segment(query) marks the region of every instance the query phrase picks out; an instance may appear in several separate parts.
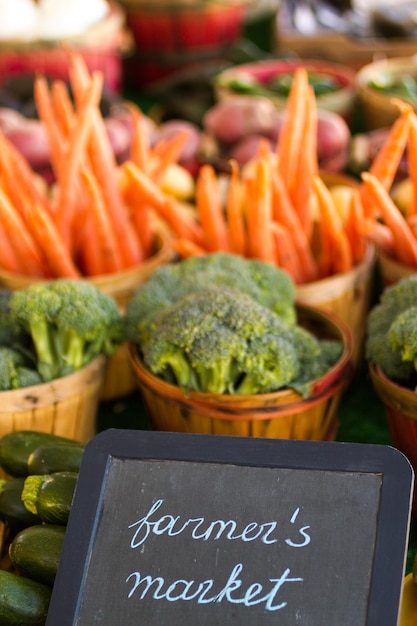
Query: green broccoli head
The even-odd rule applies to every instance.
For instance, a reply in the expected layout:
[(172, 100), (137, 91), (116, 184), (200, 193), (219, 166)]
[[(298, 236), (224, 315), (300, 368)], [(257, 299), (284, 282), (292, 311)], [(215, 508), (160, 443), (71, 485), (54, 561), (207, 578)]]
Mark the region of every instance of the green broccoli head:
[(44, 382), (58, 378), (81, 368), (100, 353), (111, 354), (124, 337), (123, 319), (114, 300), (87, 281), (68, 279), (59, 279), (52, 281), (33, 284), (23, 289), (14, 292), (10, 301), (10, 308), (12, 320), (31, 337), (37, 360), (37, 368)]
[(366, 328), (365, 357), (380, 367), (386, 375), (393, 380), (408, 386), (415, 386), (417, 362), (417, 275), (412, 275), (391, 286), (385, 288), (381, 295), (380, 300), (371, 310), (368, 315)]
[(26, 355), (14, 348), (7, 346), (0, 346), (0, 391), (10, 390), (14, 390), (33, 385), (40, 384), (42, 380), (34, 365)]
[(283, 270), (271, 264), (252, 259), (246, 259), (238, 255), (223, 253), (214, 253), (201, 256), (194, 256), (180, 262), (167, 264), (157, 268), (146, 283), (140, 286), (128, 303), (125, 314), (126, 335), (129, 341), (140, 344), (144, 342), (155, 321), (160, 312), (192, 293), (213, 287), (234, 288), (247, 294), (255, 301), (278, 314), (290, 324), (294, 324), (296, 319), (295, 302), (295, 286), (290, 276)]
[(185, 389), (220, 394), (253, 394), (264, 393), (292, 386), (306, 375), (308, 364), (315, 356), (323, 361), (319, 341), (307, 331), (287, 322), (276, 313), (255, 301), (247, 294), (229, 287), (214, 287), (189, 294), (163, 311), (156, 317), (144, 343), (140, 346), (146, 367), (154, 374)]

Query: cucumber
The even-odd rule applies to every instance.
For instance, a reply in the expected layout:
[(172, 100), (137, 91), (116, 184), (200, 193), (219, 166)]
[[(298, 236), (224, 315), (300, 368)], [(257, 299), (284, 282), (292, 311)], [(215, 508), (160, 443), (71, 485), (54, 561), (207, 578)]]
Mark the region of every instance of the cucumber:
[(0, 626), (43, 626), (46, 622), (52, 589), (51, 587), (12, 572), (0, 570)]
[(0, 439), (0, 466), (11, 476), (25, 476), (29, 473), (27, 465), (29, 456), (36, 448), (45, 443), (61, 443), (82, 446), (83, 444), (74, 440), (48, 433), (27, 430), (25, 431), (17, 431), (9, 433)]
[(36, 474), (40, 475), (45, 474), (49, 474), (61, 471), (72, 471), (77, 472), (79, 471), (84, 449), (83, 447), (70, 444), (60, 444), (48, 443), (40, 446), (31, 453), (28, 459), (28, 475)]
[(9, 480), (0, 480), (0, 521), (12, 529), (16, 532), (34, 524), (39, 524), (41, 521), (39, 517), (27, 510), (22, 501), (21, 497), (24, 485), (25, 477), (17, 477)]
[(65, 535), (66, 527), (61, 525), (49, 524), (41, 524), (26, 528), (17, 534), (9, 545), (9, 556), (13, 565), (19, 574), (48, 585), (52, 586), (54, 582), (62, 550)]
[(44, 523), (62, 524), (66, 525), (70, 512), (78, 476), (77, 472), (64, 472), (57, 472), (47, 475), (33, 475), (26, 477), (22, 493), (22, 501), (27, 509), (34, 514), (39, 516)]

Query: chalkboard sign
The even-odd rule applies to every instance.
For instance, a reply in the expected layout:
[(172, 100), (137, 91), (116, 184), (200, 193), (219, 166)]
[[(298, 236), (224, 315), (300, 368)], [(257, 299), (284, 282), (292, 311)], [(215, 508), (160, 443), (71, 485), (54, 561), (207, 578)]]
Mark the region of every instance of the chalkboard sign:
[(414, 476), (409, 462), (399, 451), (389, 446), (345, 443), (297, 441), (110, 429), (98, 435), (86, 446), (46, 625), (165, 626), (211, 626), (227, 624), (266, 626), (393, 626), (397, 623), (410, 518), (410, 503)]

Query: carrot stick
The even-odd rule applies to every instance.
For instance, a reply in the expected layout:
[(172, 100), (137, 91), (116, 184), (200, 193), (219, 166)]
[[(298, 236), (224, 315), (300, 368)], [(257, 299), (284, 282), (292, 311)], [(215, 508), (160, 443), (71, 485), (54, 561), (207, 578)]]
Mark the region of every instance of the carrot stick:
[(90, 201), (89, 205), (91, 218), (94, 224), (94, 243), (98, 248), (100, 255), (100, 262), (99, 274), (105, 274), (121, 271), (124, 267), (121, 253), (118, 247), (118, 243), (113, 228), (106, 210), (98, 183), (92, 172), (85, 168), (81, 169), (81, 178), (84, 184), (86, 192)]
[(393, 234), (389, 227), (374, 219), (368, 218), (364, 218), (361, 224), (361, 234), (378, 248), (384, 251), (391, 256), (395, 257), (395, 243)]
[(45, 277), (48, 273), (42, 250), (40, 250), (34, 239), (31, 224), (27, 225), (2, 189), (0, 187), (0, 221), (6, 233), (7, 238), (18, 259), (22, 275), (37, 277)]
[(298, 254), (302, 262), (305, 278), (305, 283), (319, 279), (319, 271), (306, 233), (303, 227), (301, 220), (292, 203), (279, 171), (275, 170), (272, 173), (272, 196), (273, 218), (281, 224), (291, 231)]
[(205, 256), (208, 252), (207, 250), (195, 243), (187, 239), (182, 238), (172, 239), (171, 245), (174, 250), (178, 253), (181, 258), (188, 258), (192, 256)]
[(245, 189), (247, 202), (246, 207), (247, 233), (248, 243), (248, 253), (250, 257), (259, 259), (266, 262), (275, 263), (276, 261), (274, 242), (271, 229), (272, 215), (272, 188), (271, 177), (272, 177), (270, 164), (264, 159), (258, 159), (255, 165), (254, 177), (246, 179)]
[(243, 211), (243, 193), (242, 184), (239, 175), (239, 167), (237, 161), (233, 160), (229, 161), (231, 169), (231, 174), (227, 198), (226, 210), (230, 247), (230, 251), (241, 256), (246, 256), (247, 248), (245, 226)]
[[(93, 111), (92, 130), (89, 145), (89, 153), (91, 160), (91, 166), (101, 188), (105, 205), (110, 216), (117, 239), (122, 245), (122, 251), (125, 267), (130, 267), (136, 265), (141, 261), (142, 255), (137, 235), (133, 226), (130, 222), (127, 208), (124, 204), (118, 187), (117, 176), (117, 166), (112, 147), (100, 111)], [(70, 55), (70, 81), (75, 97), (77, 107), (81, 106), (83, 96), (90, 80), (88, 69), (83, 58), (79, 54), (74, 53)]]
[(80, 277), (80, 273), (73, 260), (55, 224), (51, 215), (39, 204), (28, 202), (25, 209), (27, 219), (27, 223), (39, 247), (42, 251), (45, 257), (53, 276), (58, 277), (76, 278)]
[[(390, 130), (386, 140), (374, 160), (369, 169), (369, 173), (376, 177), (387, 191), (391, 188), (407, 143), (409, 133), (412, 108), (407, 106), (393, 124)], [(361, 194), (365, 215), (371, 217), (375, 211), (375, 206), (373, 203), (373, 195), (369, 193), (369, 188), (365, 185), (361, 185)]]
[(127, 101), (126, 106), (131, 114), (132, 118), (132, 129), (130, 153), (130, 158), (141, 170), (147, 173), (149, 172), (150, 160), (151, 160), (150, 147), (149, 141), (144, 127), (143, 114), (139, 107), (132, 103)]
[(292, 278), (296, 284), (301, 284), (305, 282), (305, 276), (303, 270), (301, 261), (299, 256), (290, 230), (277, 222), (271, 222), (270, 228), (272, 233), (276, 251), (276, 261), (277, 265), (286, 271)]
[(344, 228), (351, 247), (354, 264), (359, 263), (364, 257), (366, 250), (366, 241), (361, 231), (361, 227), (364, 220), (363, 209), (358, 190), (353, 190), (350, 200)]
[(47, 81), (44, 77), (40, 75), (36, 77), (34, 84), (34, 96), (39, 117), (44, 124), (47, 135), (50, 152), (51, 164), (56, 178), (63, 166), (64, 143), (62, 135), (54, 113), (49, 88)]
[(0, 222), (0, 267), (5, 270), (12, 273), (19, 274), (23, 274), (24, 272), (19, 261), (15, 248), (13, 246), (1, 221)]
[(92, 125), (93, 113), (99, 105), (103, 83), (103, 75), (95, 71), (87, 91), (84, 102), (77, 115), (77, 121), (72, 131), (68, 148), (65, 153), (65, 166), (61, 170), (57, 187), (58, 193), (55, 208), (55, 220), (59, 230), (68, 248), (72, 251), (74, 238), (72, 231), (72, 225), (79, 198), (79, 188), (77, 184), (77, 175), (85, 158), (85, 152)]
[(200, 227), (191, 219), (182, 212), (173, 198), (168, 198), (154, 181), (153, 181), (131, 161), (126, 161), (121, 167), (131, 184), (131, 192), (136, 194), (136, 201), (139, 206), (144, 203), (149, 204), (166, 223), (171, 230), (179, 237), (187, 238), (196, 243), (201, 243), (202, 239), (202, 233)]
[(196, 205), (200, 223), (203, 233), (203, 243), (205, 248), (210, 252), (221, 251), (225, 252), (229, 251), (230, 247), (228, 236), (226, 220), (224, 215), (218, 182), (214, 168), (210, 164), (205, 164), (201, 168), (198, 174), (196, 184)]
[(288, 98), (282, 127), (277, 140), (278, 167), (291, 195), (297, 183), (298, 163), (301, 150), (303, 149), (303, 137), (306, 115), (306, 102), (308, 98), (309, 85), (307, 69), (302, 66), (295, 69), (293, 80)]
[(417, 215), (417, 115), (413, 112), (410, 117), (410, 128), (409, 132), (407, 156), (408, 164), (408, 171), (411, 182), (412, 196), (410, 205), (408, 208), (408, 215)]
[(313, 223), (311, 208), (311, 203), (312, 183), (314, 176), (318, 175), (317, 138), (317, 130), (318, 122), (316, 101), (313, 88), (309, 86), (308, 96), (306, 103), (306, 115), (304, 123), (303, 142), (296, 168), (296, 183), (291, 190), (291, 197), (294, 207), (300, 218), (301, 223), (309, 239), (312, 235)]
[(316, 176), (313, 180), (313, 187), (317, 201), (317, 205), (320, 215), (319, 225), (322, 250), (321, 256), (319, 260), (319, 264), (326, 273), (340, 273), (345, 272), (352, 268), (353, 264), (353, 259), (349, 241), (343, 227), (342, 221), (335, 206), (330, 192), (320, 177)]
[(368, 172), (362, 172), (362, 178), (364, 183), (371, 194), (373, 200), (377, 206), (384, 223), (391, 229), (394, 239), (397, 259), (404, 264), (412, 267), (417, 266), (417, 241), (413, 235), (410, 228), (401, 212), (392, 200), (389, 194), (378, 179), (372, 174)]
[(60, 129), (61, 135), (66, 138), (70, 133), (73, 124), (74, 110), (68, 90), (67, 86), (63, 80), (54, 80), (51, 86), (51, 96), (53, 109), (55, 114), (55, 118)]
[(184, 129), (171, 137), (170, 139), (162, 140), (154, 145), (151, 152), (151, 161), (150, 174), (153, 179), (158, 182), (160, 181), (168, 166), (173, 163), (178, 162), (183, 148), (190, 136), (190, 132), (188, 130)]

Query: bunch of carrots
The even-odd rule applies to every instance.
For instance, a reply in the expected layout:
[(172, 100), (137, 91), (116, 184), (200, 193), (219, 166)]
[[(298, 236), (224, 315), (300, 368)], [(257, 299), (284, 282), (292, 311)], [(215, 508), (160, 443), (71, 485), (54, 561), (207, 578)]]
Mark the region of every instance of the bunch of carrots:
[[(261, 143), (257, 153), (249, 168), (239, 170), (237, 163), (231, 162), (232, 171), (227, 196), (223, 203), (215, 173), (209, 164), (201, 168), (196, 184), (196, 206), (202, 232), (198, 238), (175, 238), (173, 246), (181, 257), (221, 250), (233, 252), (279, 265), (288, 271), (298, 285), (350, 270), (363, 260), (369, 243), (385, 250), (408, 265), (417, 266), (417, 118), (410, 106), (399, 100), (395, 101), (399, 109), (399, 117), (390, 130), (385, 143), (370, 168), (346, 196), (348, 204), (342, 214), (330, 190), (323, 181), (318, 169), (317, 146), (317, 113), (314, 93), (309, 84), (306, 70), (301, 67), (295, 72), (286, 110), (283, 127), (273, 151), (268, 143)], [(407, 217), (403, 216), (390, 197), (390, 191), (407, 142), (411, 176), (414, 187), (414, 202)]]
[(7, 271), (30, 277), (43, 278), (92, 276), (117, 272), (136, 266), (153, 253), (157, 219), (184, 236), (193, 231), (193, 222), (175, 207), (175, 200), (161, 191), (160, 182), (168, 166), (177, 161), (189, 134), (184, 130), (171, 139), (161, 141), (152, 146), (148, 144), (142, 113), (133, 103), (128, 104), (132, 118), (131, 158), (122, 165), (117, 165), (99, 106), (103, 85), (103, 74), (97, 71), (90, 73), (81, 55), (70, 53), (69, 83), (75, 98), (71, 99), (66, 82), (56, 80), (50, 85), (43, 76), (37, 76), (34, 87), (34, 94), (39, 116), (46, 129), (55, 181), (53, 193), (42, 184), (17, 149), (0, 133), (0, 267)]
[(202, 232), (199, 239), (175, 238), (173, 246), (182, 257), (221, 250), (256, 258), (278, 265), (288, 271), (298, 285), (338, 273), (348, 271), (364, 258), (367, 243), (360, 226), (362, 211), (359, 190), (352, 188), (347, 215), (343, 220), (331, 193), (319, 174), (317, 150), (317, 116), (316, 99), (305, 68), (301, 67), (295, 71), (283, 125), (274, 150), (267, 142), (261, 142), (257, 153), (251, 164), (240, 169), (235, 162), (231, 161), (231, 175), (226, 198), (223, 204), (216, 174), (210, 165), (202, 165), (196, 183), (196, 208)]

